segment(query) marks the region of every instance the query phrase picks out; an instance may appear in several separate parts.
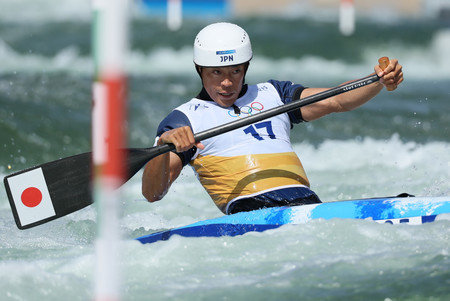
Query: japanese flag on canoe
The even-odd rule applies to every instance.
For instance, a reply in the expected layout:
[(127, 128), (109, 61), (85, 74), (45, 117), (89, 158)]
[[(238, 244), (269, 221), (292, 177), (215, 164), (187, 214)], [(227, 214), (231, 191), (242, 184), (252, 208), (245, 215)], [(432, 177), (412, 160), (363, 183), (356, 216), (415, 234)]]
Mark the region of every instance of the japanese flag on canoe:
[(9, 192), (11, 196), (10, 200), (16, 222), (20, 228), (26, 227), (26, 226), (52, 217), (56, 215), (54, 208), (43, 172), (41, 168), (37, 168), (12, 176), (5, 179), (5, 184), (8, 189), (9, 186)]

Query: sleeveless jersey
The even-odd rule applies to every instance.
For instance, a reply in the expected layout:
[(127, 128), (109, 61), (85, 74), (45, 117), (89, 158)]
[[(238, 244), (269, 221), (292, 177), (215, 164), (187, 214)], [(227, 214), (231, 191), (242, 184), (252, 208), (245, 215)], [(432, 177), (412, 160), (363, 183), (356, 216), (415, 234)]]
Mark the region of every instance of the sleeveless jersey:
[[(196, 149), (191, 158), (186, 159), (194, 169), (202, 185), (222, 212), (226, 213), (227, 205), (236, 199), (278, 189), (283, 187), (302, 186), (309, 186), (309, 182), (301, 163), (291, 146), (289, 135), (292, 122), (297, 123), (302, 121), (298, 115), (285, 113), (227, 133), (201, 141), (205, 146), (204, 150)], [(293, 85), (289, 82), (270, 81), (265, 83), (249, 86), (246, 93), (234, 102), (238, 109), (232, 107), (224, 108), (212, 101), (208, 101), (195, 98), (177, 108), (161, 123), (158, 136), (165, 130), (183, 125), (189, 125), (195, 134), (205, 130), (276, 107), (297, 98), (303, 89), (301, 85)]]

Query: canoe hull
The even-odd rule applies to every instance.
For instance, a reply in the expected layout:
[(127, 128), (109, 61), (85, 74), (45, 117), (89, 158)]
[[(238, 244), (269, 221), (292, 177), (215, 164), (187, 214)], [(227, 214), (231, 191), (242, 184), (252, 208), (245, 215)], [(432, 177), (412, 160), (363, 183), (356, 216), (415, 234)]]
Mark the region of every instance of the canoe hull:
[(253, 231), (261, 232), (270, 229), (274, 229), (286, 224), (301, 224), (316, 219), (322, 219), (327, 220), (335, 218), (346, 219), (357, 219), (372, 220), (376, 222), (396, 224), (402, 223), (421, 224), (434, 221), (438, 215), (450, 213), (450, 197), (417, 197), (399, 198), (378, 198), (333, 202), (300, 206), (268, 208), (247, 212), (243, 212), (235, 214), (198, 222), (190, 225), (150, 234), (136, 239), (143, 243), (150, 243), (169, 239), (173, 234), (188, 237), (212, 237), (241, 235)]

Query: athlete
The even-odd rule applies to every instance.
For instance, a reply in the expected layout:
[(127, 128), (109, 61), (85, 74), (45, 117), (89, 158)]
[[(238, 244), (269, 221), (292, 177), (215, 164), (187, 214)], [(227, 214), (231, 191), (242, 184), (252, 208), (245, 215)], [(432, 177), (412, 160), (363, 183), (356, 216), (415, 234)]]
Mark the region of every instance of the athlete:
[(217, 206), (223, 213), (228, 214), (268, 207), (308, 204), (321, 202), (318, 196), (311, 190), (309, 181), (298, 157), (291, 146), (289, 135), (292, 125), (315, 120), (330, 113), (350, 111), (364, 104), (378, 94), (384, 86), (389, 90), (395, 90), (403, 80), (402, 66), (394, 59), (390, 61), (388, 66), (383, 70), (377, 64), (374, 68), (381, 81), (303, 107), (293, 112), (282, 114), (237, 130), (198, 142), (194, 140), (193, 134), (302, 98), (327, 90), (326, 88), (309, 88), (287, 81), (272, 80), (254, 85), (245, 85), (245, 77), (252, 55), (252, 49), (248, 34), (238, 25), (227, 23), (214, 23), (202, 29), (194, 40), (194, 61), (195, 67), (202, 81), (203, 88), (197, 96), (174, 110), (161, 122), (157, 130), (156, 145), (171, 143), (176, 147), (176, 151), (161, 155), (149, 161), (145, 167), (142, 180), (142, 193), (150, 203), (162, 199), (185, 165), (190, 164), (194, 169), (201, 183)]

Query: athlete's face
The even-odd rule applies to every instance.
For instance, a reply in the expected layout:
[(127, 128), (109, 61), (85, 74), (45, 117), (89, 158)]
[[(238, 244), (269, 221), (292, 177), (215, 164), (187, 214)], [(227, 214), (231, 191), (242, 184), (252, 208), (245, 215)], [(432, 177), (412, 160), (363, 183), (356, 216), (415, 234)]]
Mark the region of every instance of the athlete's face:
[(212, 99), (222, 107), (231, 107), (237, 99), (242, 88), (246, 69), (246, 64), (242, 64), (240, 65), (221, 67), (202, 67), (201, 72), (204, 88)]

